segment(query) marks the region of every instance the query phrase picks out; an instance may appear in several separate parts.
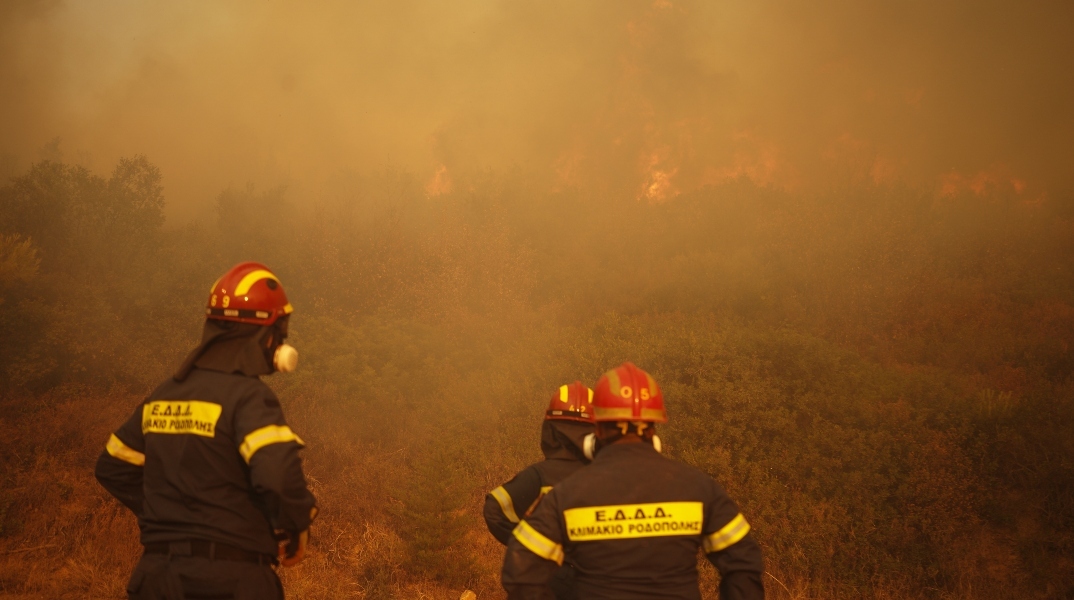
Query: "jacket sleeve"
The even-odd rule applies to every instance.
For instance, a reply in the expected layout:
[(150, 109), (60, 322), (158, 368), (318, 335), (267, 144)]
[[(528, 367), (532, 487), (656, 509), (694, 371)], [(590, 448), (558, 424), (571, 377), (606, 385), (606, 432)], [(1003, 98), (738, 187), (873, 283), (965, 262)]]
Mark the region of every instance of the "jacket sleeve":
[(295, 533), (308, 529), (316, 513), (316, 502), (306, 483), (299, 451), (305, 444), (286, 424), (278, 399), (265, 387), (257, 394), (239, 404), (235, 414), (235, 438), (240, 454), (249, 466), (251, 487), (273, 528)]
[(562, 525), (554, 488), (541, 502), (533, 514), (520, 522), (514, 530), (507, 546), (502, 573), (502, 584), (507, 593), (508, 600), (553, 600), (554, 594), (547, 584), (564, 560)]
[(113, 496), (137, 516), (141, 516), (144, 498), (143, 481), (145, 454), (144, 438), (141, 428), (141, 418), (142, 406), (140, 403), (134, 413), (115, 433), (111, 434), (96, 464), (95, 476), (99, 483)]
[(735, 600), (748, 600), (763, 599), (765, 595), (762, 578), (763, 572), (763, 561), (760, 547), (750, 533), (739, 541), (723, 551), (706, 554), (709, 560), (721, 574), (720, 588), (720, 599)]
[(750, 526), (735, 504), (714, 480), (712, 486), (711, 500), (707, 503), (703, 537), (703, 543), (707, 558), (721, 574), (720, 595), (721, 600), (762, 600), (765, 596), (762, 578), (764, 566), (760, 547), (750, 533)]
[(508, 482), (486, 494), (483, 515), (489, 531), (497, 540), (506, 545), (511, 537), (511, 533), (529, 507), (540, 495), (540, 479), (535, 467), (529, 466)]

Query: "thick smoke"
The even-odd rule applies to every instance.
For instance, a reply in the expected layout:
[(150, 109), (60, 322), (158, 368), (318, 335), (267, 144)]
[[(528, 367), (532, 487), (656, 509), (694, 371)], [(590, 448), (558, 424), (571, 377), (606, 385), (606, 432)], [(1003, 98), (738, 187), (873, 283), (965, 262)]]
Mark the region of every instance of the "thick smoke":
[(1007, 187), (1031, 200), (1071, 189), (1074, 129), (1074, 39), (1067, 30), (1074, 8), (1069, 2), (788, 2), (567, 2), (296, 2), (282, 1), (152, 3), (21, 0), (0, 7), (0, 112), (0, 176), (18, 172), (30, 162), (50, 156), (104, 170), (120, 156), (144, 153), (165, 172), (171, 217), (189, 218), (228, 185), (288, 184), (299, 197), (340, 172), (400, 168), (420, 175), (433, 195), (449, 190), (480, 170), (523, 168), (551, 187), (585, 186), (661, 202), (698, 186), (744, 176), (764, 185), (809, 188), (849, 175), (883, 184), (901, 180), (945, 191)]

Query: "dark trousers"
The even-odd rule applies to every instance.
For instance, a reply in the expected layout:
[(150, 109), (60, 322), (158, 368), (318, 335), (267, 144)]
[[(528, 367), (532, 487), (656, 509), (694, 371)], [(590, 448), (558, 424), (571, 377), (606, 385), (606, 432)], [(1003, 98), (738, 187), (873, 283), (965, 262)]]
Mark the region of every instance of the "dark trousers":
[(558, 568), (548, 583), (548, 585), (554, 595), (556, 600), (576, 600), (577, 596), (575, 585), (575, 569), (570, 563), (565, 563)]
[(136, 600), (284, 600), (283, 590), (279, 579), (271, 566), (250, 562), (158, 554), (144, 554), (133, 572), (127, 588), (128, 599)]

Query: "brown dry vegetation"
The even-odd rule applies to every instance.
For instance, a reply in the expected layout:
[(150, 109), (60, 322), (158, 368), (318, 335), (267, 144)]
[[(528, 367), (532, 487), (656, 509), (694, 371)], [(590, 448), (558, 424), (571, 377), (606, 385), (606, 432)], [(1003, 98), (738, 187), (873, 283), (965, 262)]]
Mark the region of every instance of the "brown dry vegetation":
[[(1068, 199), (1029, 206), (999, 193), (941, 197), (915, 189), (853, 181), (824, 193), (796, 194), (735, 182), (691, 192), (659, 206), (583, 189), (551, 191), (520, 173), (483, 174), (436, 198), (405, 173), (372, 174), (340, 188), (335, 197), (290, 199), (285, 189), (229, 189), (218, 196), (218, 212), (202, 225), (161, 229), (161, 175), (148, 161), (135, 158), (105, 178), (62, 163), (41, 163), (0, 190), (0, 370), (0, 453), (0, 594), (11, 598), (118, 598), (138, 551), (135, 520), (93, 482), (92, 465), (110, 431), (172, 369), (197, 336), (201, 304), (210, 281), (240, 258), (265, 261), (280, 275), (296, 308), (292, 340), (303, 354), (299, 373), (272, 377), (293, 427), (307, 440), (307, 474), (322, 507), (309, 560), (281, 574), (292, 598), (454, 598), (467, 587), (483, 598), (497, 597), (500, 549), (479, 520), (481, 496), (537, 457), (542, 404), (557, 385), (577, 378), (590, 383), (606, 368), (628, 358), (653, 373), (665, 390), (671, 421), (663, 431), (669, 454), (712, 473), (739, 501), (766, 552), (772, 598), (1067, 598), (1074, 592), (1074, 381), (1074, 227)], [(701, 565), (704, 595), (715, 598), (716, 574)]]

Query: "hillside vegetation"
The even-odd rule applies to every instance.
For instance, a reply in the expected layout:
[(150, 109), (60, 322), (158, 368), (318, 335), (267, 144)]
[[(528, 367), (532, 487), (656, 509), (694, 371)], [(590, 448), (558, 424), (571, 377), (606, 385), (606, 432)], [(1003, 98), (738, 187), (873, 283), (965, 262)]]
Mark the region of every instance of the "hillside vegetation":
[[(290, 329), (301, 359), (297, 374), (271, 376), (293, 427), (307, 441), (306, 468), (321, 505), (310, 559), (283, 574), (290, 598), (455, 598), (467, 587), (483, 598), (501, 597), (498, 573), (502, 551), (479, 519), (482, 495), (539, 457), (538, 424), (552, 390), (577, 378), (591, 385), (605, 369), (629, 359), (650, 372), (663, 388), (671, 421), (661, 430), (669, 454), (713, 474), (739, 502), (766, 554), (771, 598), (1070, 598), (1074, 584), (1074, 199), (1058, 197), (1032, 203), (1011, 192), (940, 196), (930, 191), (851, 180), (823, 191), (797, 192), (758, 187), (745, 181), (697, 190), (658, 205), (587, 189), (552, 190), (522, 173), (484, 173), (449, 194), (430, 197), (412, 176), (389, 171), (353, 178), (311, 198), (253, 186), (221, 191), (213, 214), (194, 224), (165, 228), (163, 177), (147, 158), (123, 159), (107, 177), (57, 162), (41, 162), (0, 189), (0, 525), (0, 595), (30, 598), (119, 597), (139, 549), (134, 519), (92, 481), (92, 466), (107, 437), (141, 398), (172, 372), (199, 336), (203, 303), (212, 280), (239, 260), (262, 260), (280, 276), (296, 309)], [(716, 598), (716, 574), (703, 564), (703, 591)]]

